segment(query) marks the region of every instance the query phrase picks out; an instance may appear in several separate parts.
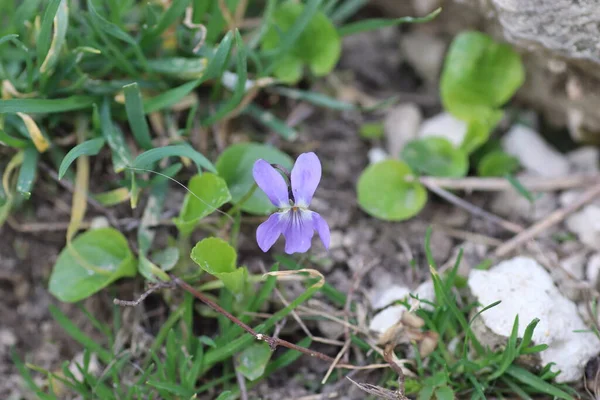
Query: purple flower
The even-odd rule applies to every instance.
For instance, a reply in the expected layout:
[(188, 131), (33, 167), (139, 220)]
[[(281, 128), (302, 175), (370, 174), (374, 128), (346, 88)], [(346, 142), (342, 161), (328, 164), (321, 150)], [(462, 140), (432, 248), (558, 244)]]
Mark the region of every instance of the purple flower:
[(307, 252), (310, 247), (313, 235), (316, 229), (325, 248), (329, 249), (330, 239), (330, 231), (327, 223), (319, 214), (308, 209), (310, 203), (321, 178), (321, 163), (314, 152), (300, 154), (291, 172), (291, 194), (286, 182), (281, 174), (269, 163), (262, 159), (256, 161), (253, 168), (253, 175), (257, 184), (279, 210), (258, 227), (256, 235), (259, 247), (266, 253), (272, 246), (282, 233), (286, 240), (285, 250), (287, 254)]

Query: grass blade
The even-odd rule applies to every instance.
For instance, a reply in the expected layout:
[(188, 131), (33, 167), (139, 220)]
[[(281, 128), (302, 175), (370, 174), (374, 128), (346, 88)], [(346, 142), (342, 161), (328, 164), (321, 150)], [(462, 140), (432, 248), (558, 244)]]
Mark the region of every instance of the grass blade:
[(367, 0), (346, 0), (338, 7), (335, 10), (331, 15), (332, 22), (336, 23), (341, 23), (349, 18), (353, 15), (369, 1)]
[(59, 308), (54, 305), (50, 305), (49, 310), (53, 317), (57, 322), (69, 335), (83, 346), (90, 351), (95, 352), (103, 363), (109, 364), (113, 358), (112, 354), (93, 339), (88, 336), (75, 325)]
[(215, 166), (203, 155), (195, 150), (190, 146), (186, 144), (182, 144), (180, 145), (173, 145), (149, 150), (139, 155), (134, 161), (132, 167), (135, 169), (142, 169), (150, 167), (157, 161), (167, 157), (175, 156), (176, 157), (186, 157), (191, 159), (196, 163), (199, 172), (203, 168), (211, 172), (217, 173)]
[(16, 188), (19, 193), (27, 199), (31, 196), (31, 191), (36, 175), (37, 166), (39, 155), (39, 153), (35, 147), (32, 146), (25, 149), (23, 155), (24, 155), (23, 162), (21, 166), (17, 181), (17, 185)]
[(524, 384), (529, 386), (539, 392), (542, 393), (548, 394), (556, 398), (566, 400), (573, 400), (573, 397), (567, 393), (551, 384), (541, 379), (534, 374), (519, 366), (512, 365), (507, 368), (506, 373), (510, 376)]
[(35, 113), (57, 113), (84, 109), (92, 106), (95, 100), (93, 97), (87, 96), (73, 96), (68, 98), (58, 99), (14, 99), (0, 100), (0, 114), (5, 113), (15, 113), (19, 112), (28, 114)]
[(144, 111), (141, 94), (137, 83), (133, 83), (123, 87), (125, 98), (125, 107), (130, 127), (137, 142), (142, 148), (147, 149), (152, 148), (152, 143), (147, 122), (144, 115)]
[(344, 102), (316, 92), (306, 91), (296, 89), (281, 87), (276, 88), (271, 89), (277, 93), (295, 100), (304, 101), (308, 102), (317, 106), (341, 111), (352, 110), (356, 110), (359, 108), (351, 103)]
[(59, 179), (61, 179), (67, 171), (70, 166), (78, 157), (86, 155), (87, 156), (94, 156), (98, 154), (103, 147), (105, 143), (105, 138), (96, 138), (84, 142), (79, 144), (74, 147), (66, 154), (61, 163), (59, 168), (58, 175)]
[(50, 48), (50, 44), (52, 36), (52, 26), (60, 4), (62, 0), (50, 0), (45, 10), (36, 43), (37, 43), (36, 49), (37, 59), (40, 64), (45, 58)]
[(287, 140), (295, 140), (298, 136), (297, 131), (286, 124), (269, 111), (267, 111), (256, 105), (251, 103), (245, 108), (244, 112), (257, 120), (271, 130), (275, 132)]
[(112, 151), (113, 167), (116, 173), (123, 171), (127, 166), (131, 165), (131, 153), (125, 141), (123, 134), (113, 122), (110, 112), (110, 106), (107, 98), (105, 98), (100, 109), (100, 121), (102, 134)]
[(440, 7), (424, 17), (405, 17), (393, 19), (378, 19), (380, 18), (363, 20), (348, 24), (338, 29), (339, 36), (347, 36), (359, 33), (378, 29), (391, 26), (394, 26), (407, 23), (421, 23), (428, 22), (435, 18), (441, 11)]
[(54, 31), (51, 44), (46, 56), (40, 68), (40, 72), (43, 74), (53, 69), (58, 60), (60, 52), (65, 42), (69, 21), (68, 17), (69, 15), (68, 5), (66, 0), (61, 0), (54, 21)]

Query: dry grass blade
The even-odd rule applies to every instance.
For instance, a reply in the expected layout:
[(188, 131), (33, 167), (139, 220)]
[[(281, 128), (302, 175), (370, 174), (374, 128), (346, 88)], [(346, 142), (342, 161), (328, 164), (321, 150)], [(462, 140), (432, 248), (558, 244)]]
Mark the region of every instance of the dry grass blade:
[(348, 377), (346, 377), (350, 382), (363, 391), (371, 395), (381, 399), (392, 400), (400, 400), (404, 399), (398, 392), (383, 388), (375, 385), (357, 382)]

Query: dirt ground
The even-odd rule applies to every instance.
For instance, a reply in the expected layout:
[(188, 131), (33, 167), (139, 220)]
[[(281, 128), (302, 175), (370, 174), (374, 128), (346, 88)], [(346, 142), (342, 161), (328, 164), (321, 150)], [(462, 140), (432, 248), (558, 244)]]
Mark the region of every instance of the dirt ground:
[[(367, 153), (371, 147), (384, 144), (360, 139), (357, 128), (365, 121), (381, 120), (384, 115), (326, 111), (282, 99), (292, 115), (309, 115), (299, 126), (300, 138), (296, 143), (285, 143), (273, 133), (263, 138), (294, 156), (303, 151), (316, 151), (323, 163), (323, 179), (312, 206), (327, 219), (332, 230), (332, 248), (329, 255), (330, 261), (321, 267), (327, 281), (343, 292), (348, 292), (354, 273), (375, 257), (380, 261), (369, 271), (360, 283), (356, 296), (363, 296), (368, 292), (393, 283), (414, 287), (426, 277), (427, 271), (423, 250), (425, 231), (432, 223), (452, 225), (500, 239), (507, 236), (495, 226), (463, 212), (431, 195), (427, 206), (417, 217), (402, 223), (382, 222), (370, 217), (360, 210), (356, 201), (355, 185), (359, 175), (368, 163)], [(67, 313), (80, 328), (92, 334), (92, 330), (78, 306), (62, 304), (48, 293), (47, 284), (51, 269), (64, 242), (64, 230), (32, 232), (20, 232), (15, 222), (0, 227), (0, 392), (0, 399), (16, 399), (21, 393), (21, 379), (9, 356), (12, 347), (29, 362), (51, 370), (58, 368), (63, 361), (70, 360), (81, 350), (81, 346), (70, 339), (52, 318), (47, 307), (54, 304)], [(441, 111), (436, 88), (426, 83), (400, 55), (398, 45), (401, 28), (347, 40), (336, 77), (349, 80), (342, 85), (355, 88), (379, 99), (399, 95), (401, 102), (416, 102), (427, 116)], [(321, 380), (329, 365), (307, 357), (301, 357), (295, 364), (259, 385), (251, 392), (265, 399), (297, 398), (315, 393), (302, 382)], [(40, 181), (29, 203), (13, 218), (22, 226), (34, 222), (67, 223), (69, 218), (70, 193), (57, 185), (45, 172), (40, 171)], [(247, 262), (251, 268), (257, 268), (257, 255), (268, 265), (272, 260), (272, 254), (262, 256), (258, 253), (254, 237), (255, 226), (246, 226), (240, 239), (240, 262)], [(437, 262), (444, 264), (461, 241), (435, 228), (432, 249)], [(86, 307), (99, 319), (110, 320), (113, 294), (105, 290), (84, 302)], [(124, 298), (131, 297), (132, 290), (140, 288), (129, 280), (117, 283), (116, 293)], [(351, 398), (364, 398), (353, 390), (345, 379), (338, 386), (328, 388)], [(172, 184), (169, 205), (175, 213), (184, 193)], [(157, 325), (142, 321), (142, 328), (151, 333), (165, 316), (167, 310), (161, 309), (156, 318)], [(322, 325), (312, 323), (308, 325), (316, 336), (328, 336)], [(136, 216), (126, 207), (118, 207), (115, 213), (118, 218)], [(337, 347), (317, 344), (316, 348), (333, 356), (338, 352)], [(355, 379), (375, 384), (374, 374), (360, 373)], [(484, 206), (488, 199), (484, 196), (470, 196), (470, 202)], [(314, 251), (316, 257), (327, 256), (318, 245)], [(289, 332), (299, 331), (292, 319), (288, 324)], [(270, 253), (282, 252), (283, 246), (279, 242)], [(413, 258), (418, 267), (414, 269), (409, 266)], [(163, 235), (172, 228), (163, 227)], [(88, 217), (97, 213), (91, 208)]]

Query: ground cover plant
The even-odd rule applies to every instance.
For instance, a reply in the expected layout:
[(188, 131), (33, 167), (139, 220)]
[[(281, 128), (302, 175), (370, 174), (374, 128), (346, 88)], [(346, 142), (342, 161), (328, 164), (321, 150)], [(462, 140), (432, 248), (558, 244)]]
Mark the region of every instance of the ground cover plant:
[[(395, 97), (366, 105), (311, 88), (332, 74), (343, 54), (342, 39), (381, 28), (432, 22), (443, 10), (439, 9), (422, 18), (370, 18), (360, 14), (366, 0), (218, 0), (181, 0), (148, 2), (100, 0), (3, 1), (0, 32), (0, 173), (0, 225), (16, 225), (23, 215), (36, 215), (36, 196), (57, 197), (68, 192), (70, 220), (64, 230), (64, 243), (47, 278), (47, 291), (62, 304), (76, 304), (86, 326), (74, 322), (61, 306), (50, 304), (49, 313), (82, 351), (80, 359), (52, 369), (28, 361), (29, 355), (13, 350), (10, 358), (30, 395), (42, 399), (82, 398), (87, 399), (231, 399), (268, 398), (259, 387), (274, 378), (285, 388), (295, 362), (312, 356), (326, 371), (318, 379), (298, 377), (304, 387), (321, 394), (325, 385), (353, 385), (363, 398), (424, 399), (532, 397), (579, 398), (577, 389), (554, 381), (558, 373), (549, 365), (528, 369), (526, 361), (548, 347), (531, 340), (538, 321), (514, 320), (512, 333), (503, 347), (493, 349), (481, 343), (471, 327), (480, 315), (499, 304), (476, 304), (465, 290), (464, 278), (458, 275), (460, 258), (449, 268), (440, 268), (433, 256), (430, 230), (420, 238), (424, 259), (410, 267), (426, 271), (435, 292), (435, 300), (412, 297), (399, 301), (408, 311), (383, 335), (376, 335), (365, 326), (364, 307), (354, 292), (329, 283), (317, 253), (332, 248), (331, 216), (318, 207), (319, 185), (331, 170), (318, 148), (306, 152), (296, 142), (301, 134), (286, 118), (286, 101), (299, 101), (338, 115), (344, 112), (377, 113), (396, 103)], [(460, 178), (472, 173), (482, 177), (503, 177), (529, 201), (535, 197), (514, 177), (520, 163), (490, 139), (504, 114), (502, 109), (526, 79), (519, 54), (482, 33), (468, 31), (456, 36), (445, 58), (440, 87), (443, 109), (468, 125), (467, 135), (458, 147), (442, 137), (419, 138), (408, 142), (400, 153), (366, 167), (357, 180), (355, 200), (366, 214), (378, 219), (397, 222), (413, 218), (425, 208), (430, 188), (421, 176)], [(300, 314), (315, 299), (339, 311), (319, 316), (344, 328), (343, 342), (322, 340), (308, 333)], [(163, 322), (143, 333), (131, 332), (131, 313), (142, 319), (147, 300), (157, 299), (165, 310)], [(104, 293), (113, 298), (108, 319), (88, 309), (86, 301)], [(293, 320), (303, 327), (303, 336), (286, 334), (284, 327)], [(369, 141), (380, 136), (378, 122), (364, 136)], [(183, 193), (174, 208), (169, 204), (175, 191)], [(235, 130), (247, 132), (237, 141)], [(101, 217), (88, 224), (90, 214)]]

